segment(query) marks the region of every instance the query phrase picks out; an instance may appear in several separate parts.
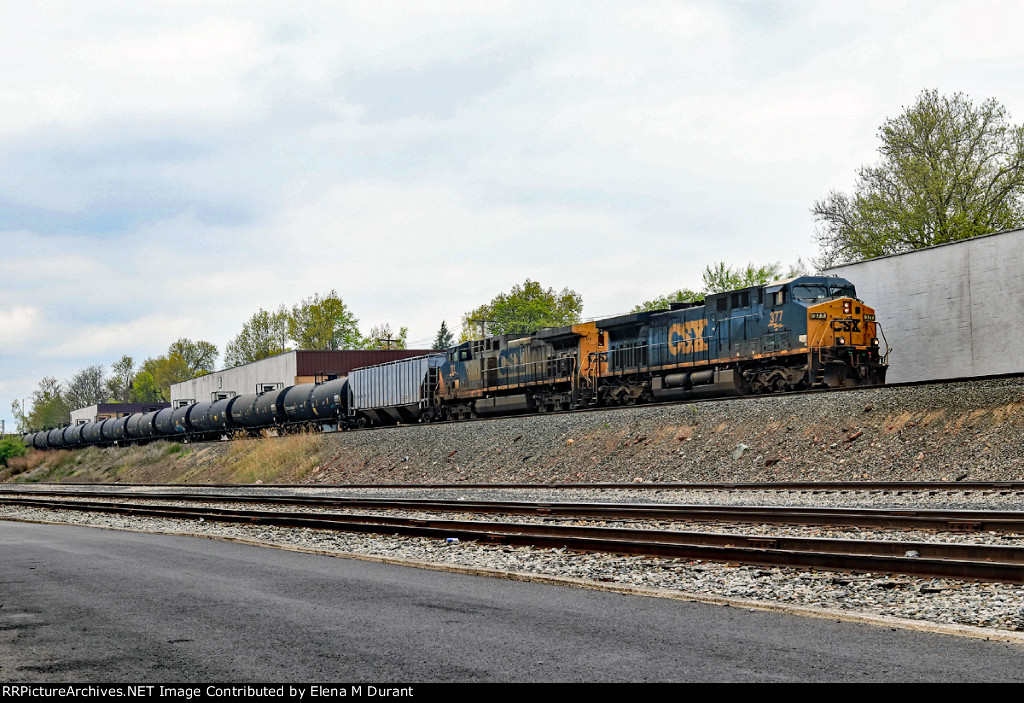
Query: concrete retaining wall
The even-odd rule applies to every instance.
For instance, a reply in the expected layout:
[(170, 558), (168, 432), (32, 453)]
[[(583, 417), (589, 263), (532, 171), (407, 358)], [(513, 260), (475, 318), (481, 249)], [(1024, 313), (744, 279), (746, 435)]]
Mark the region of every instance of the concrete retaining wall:
[(826, 272), (849, 279), (857, 288), (858, 296), (875, 309), (891, 351), (888, 382), (898, 382), (1024, 372), (1024, 229), (989, 235), (913, 252), (836, 267)]

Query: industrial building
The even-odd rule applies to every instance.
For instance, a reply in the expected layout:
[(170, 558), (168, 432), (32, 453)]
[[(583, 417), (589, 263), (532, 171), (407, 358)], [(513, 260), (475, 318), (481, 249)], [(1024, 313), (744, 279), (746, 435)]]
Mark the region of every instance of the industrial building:
[(171, 385), (170, 398), (173, 407), (200, 401), (214, 401), (248, 393), (259, 393), (303, 383), (317, 383), (347, 375), (353, 369), (432, 353), (434, 350), (354, 350), (322, 351), (294, 350), (240, 366), (222, 370), (180, 383)]
[(824, 272), (848, 279), (856, 286), (858, 297), (874, 308), (886, 342), (892, 348), (887, 383), (1024, 372), (1024, 243), (1024, 229), (1017, 229), (831, 268)]
[(122, 417), (137, 413), (147, 413), (170, 407), (170, 403), (162, 402), (149, 402), (145, 403), (102, 403), (71, 411), (71, 425), (80, 425), (109, 419)]

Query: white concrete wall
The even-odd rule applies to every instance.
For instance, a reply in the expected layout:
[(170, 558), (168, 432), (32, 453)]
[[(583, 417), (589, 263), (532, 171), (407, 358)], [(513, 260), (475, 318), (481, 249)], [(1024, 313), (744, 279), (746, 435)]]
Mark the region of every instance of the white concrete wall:
[(1024, 372), (1024, 230), (1014, 230), (922, 250), (833, 268), (825, 272), (851, 280), (864, 303), (876, 309), (877, 319), (892, 350), (887, 381), (898, 382), (1007, 373)]
[(71, 425), (84, 424), (90, 422), (94, 422), (98, 413), (98, 405), (93, 405), (80, 409), (72, 410), (70, 414)]
[(292, 351), (241, 366), (219, 371), (171, 386), (171, 404), (174, 408), (178, 400), (187, 399), (210, 402), (215, 392), (232, 393), (238, 395), (254, 393), (258, 384), (280, 383), (284, 386), (294, 385), (297, 369), (296, 352)]

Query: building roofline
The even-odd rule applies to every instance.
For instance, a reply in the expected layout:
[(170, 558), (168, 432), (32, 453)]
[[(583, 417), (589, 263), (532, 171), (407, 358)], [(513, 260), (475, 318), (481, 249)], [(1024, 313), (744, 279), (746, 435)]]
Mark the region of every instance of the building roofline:
[(862, 260), (834, 265), (823, 269), (823, 271), (828, 271), (855, 265), (884, 259), (908, 255), (954, 245), (958, 245), (977, 240), (1012, 233), (1017, 233), (1024, 232), (1024, 227), (989, 233), (929, 246), (904, 252), (884, 255)]

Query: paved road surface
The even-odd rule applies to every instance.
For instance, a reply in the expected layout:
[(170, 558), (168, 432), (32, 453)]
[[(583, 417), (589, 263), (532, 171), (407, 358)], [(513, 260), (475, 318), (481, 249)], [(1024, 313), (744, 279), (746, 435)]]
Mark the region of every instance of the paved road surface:
[(192, 538), (0, 521), (0, 682), (289, 682), (582, 681), (1024, 681), (1024, 646), (732, 608), (452, 574)]

